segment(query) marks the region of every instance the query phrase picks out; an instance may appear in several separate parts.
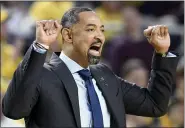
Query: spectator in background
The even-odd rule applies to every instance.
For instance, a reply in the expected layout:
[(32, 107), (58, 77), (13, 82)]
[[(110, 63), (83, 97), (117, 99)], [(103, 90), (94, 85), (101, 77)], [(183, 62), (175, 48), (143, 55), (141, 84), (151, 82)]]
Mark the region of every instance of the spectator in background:
[(9, 14), (7, 10), (3, 7), (1, 9), (1, 49), (4, 49), (2, 50), (1, 51), (1, 78), (8, 80), (10, 80), (12, 77), (13, 73), (15, 70), (20, 61), (21, 61), (22, 57), (20, 56), (15, 57), (14, 55), (16, 50), (18, 49), (13, 44), (9, 43), (7, 37), (8, 39), (7, 24), (5, 21), (7, 21), (7, 18), (9, 18)]
[[(1, 41), (4, 41), (6, 40), (7, 36), (7, 32), (6, 23), (5, 22), (8, 17), (8, 13), (6, 9), (2, 6), (1, 7), (1, 16), (0, 14), (1, 18), (0, 21), (1, 19)], [(3, 42), (1, 42), (1, 43), (2, 43)]]
[(135, 59), (131, 59), (125, 62), (121, 69), (121, 77), (126, 80), (132, 83), (136, 83), (138, 85), (142, 87), (147, 87), (148, 79), (148, 71), (145, 66), (141, 60), (137, 59), (133, 58)]
[(181, 1), (180, 5), (181, 6), (177, 8), (177, 11), (175, 11), (175, 15), (177, 16), (178, 20), (179, 23), (183, 25), (184, 23), (184, 1)]
[(171, 127), (179, 127), (183, 128), (184, 126), (184, 103), (182, 101), (178, 101), (178, 99), (176, 102), (172, 103), (170, 107), (169, 108), (168, 112), (169, 118), (171, 122)]
[(102, 2), (100, 1), (75, 1), (75, 6), (78, 7), (88, 7), (93, 9), (93, 10), (99, 6), (100, 6)]
[(117, 1), (102, 1), (102, 2), (101, 6), (97, 7), (95, 10), (95, 11), (100, 17), (102, 21), (105, 26), (105, 34), (106, 40), (107, 40), (111, 39), (114, 35), (118, 34), (122, 29), (123, 27), (123, 23), (120, 11), (121, 11), (122, 7), (122, 6), (121, 2)]
[(176, 86), (175, 95), (174, 93), (176, 100), (182, 101), (180, 102), (184, 102), (184, 56), (183, 56), (180, 61), (177, 68)]
[[(72, 6), (73, 8), (73, 3), (72, 1), (66, 2), (57, 1), (55, 2), (34, 2), (30, 8), (29, 12), (32, 17), (34, 21), (41, 20), (48, 20), (52, 19), (56, 20), (60, 20), (61, 16), (65, 13), (65, 11), (71, 8)], [(53, 44), (52, 45), (51, 47), (52, 51), (61, 51), (62, 39), (61, 35), (59, 35), (58, 38), (57, 42)]]
[(137, 58), (141, 59), (147, 67), (147, 69), (150, 69), (151, 65), (151, 61), (153, 53), (153, 49), (152, 47), (144, 37), (143, 34), (142, 18), (141, 15), (136, 8), (128, 6), (123, 9), (123, 13), (122, 14), (124, 21), (124, 27), (123, 31), (119, 36), (115, 37), (111, 40), (105, 44), (103, 52), (103, 57), (105, 63), (109, 62), (111, 63), (109, 63), (114, 72), (118, 75), (120, 75), (121, 67), (128, 59)]
[(28, 14), (28, 9), (26, 8), (29, 8), (29, 4), (26, 2), (7, 2), (7, 7), (9, 15), (9, 19), (6, 21), (7, 27), (7, 37), (8, 43), (12, 44), (15, 46), (14, 53), (14, 55), (13, 53), (15, 59), (25, 54), (25, 50), (24, 52), (25, 46), (26, 46), (31, 44), (30, 39), (32, 40), (32, 26), (33, 22), (30, 18)]
[[(145, 66), (143, 62), (141, 60), (133, 58), (134, 59), (131, 59), (125, 62), (121, 69), (121, 73), (120, 73), (122, 78), (132, 83), (134, 83), (140, 86), (141, 87), (147, 87), (148, 79), (148, 71)], [(152, 122), (152, 118), (146, 117), (135, 116), (131, 115), (127, 115), (126, 117), (127, 121), (127, 127), (145, 127), (149, 126)]]
[(157, 17), (158, 17), (168, 14), (176, 14), (176, 12), (180, 7), (182, 2), (183, 4), (183, 1), (145, 1), (140, 7), (139, 9), (141, 13), (148, 15), (153, 15)]
[[(7, 89), (7, 86), (13, 74), (13, 73), (17, 66), (20, 61), (19, 60), (15, 60), (14, 62), (13, 56), (13, 52), (14, 46), (10, 44), (7, 43), (7, 34), (6, 25), (5, 21), (6, 21), (9, 15), (8, 14), (7, 10), (5, 10), (5, 8), (1, 6), (1, 48), (4, 50), (1, 50), (1, 83), (1, 101)], [(8, 118), (6, 117), (2, 114), (1, 105), (0, 106), (0, 113), (1, 127), (21, 127), (25, 126), (19, 121), (16, 121)]]

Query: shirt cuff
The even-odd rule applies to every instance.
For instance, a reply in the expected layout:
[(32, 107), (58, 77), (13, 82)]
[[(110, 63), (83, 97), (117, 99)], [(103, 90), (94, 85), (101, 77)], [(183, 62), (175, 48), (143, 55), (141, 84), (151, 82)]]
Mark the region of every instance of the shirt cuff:
[(46, 53), (47, 50), (45, 49), (40, 48), (37, 46), (36, 45), (34, 42), (32, 45), (34, 49), (34, 51), (35, 51), (42, 54)]
[(36, 42), (39, 44), (44, 47), (44, 48), (48, 50), (50, 48), (48, 47), (50, 46), (46, 45)]
[(167, 56), (165, 57), (178, 57), (176, 55), (171, 53), (172, 52), (168, 52)]

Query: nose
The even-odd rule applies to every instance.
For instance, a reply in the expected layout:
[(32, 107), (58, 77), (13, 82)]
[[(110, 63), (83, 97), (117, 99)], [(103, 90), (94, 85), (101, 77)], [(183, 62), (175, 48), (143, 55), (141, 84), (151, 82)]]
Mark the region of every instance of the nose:
[(95, 38), (96, 39), (100, 40), (103, 44), (103, 41), (104, 43), (105, 37), (102, 31), (98, 30), (96, 33)]

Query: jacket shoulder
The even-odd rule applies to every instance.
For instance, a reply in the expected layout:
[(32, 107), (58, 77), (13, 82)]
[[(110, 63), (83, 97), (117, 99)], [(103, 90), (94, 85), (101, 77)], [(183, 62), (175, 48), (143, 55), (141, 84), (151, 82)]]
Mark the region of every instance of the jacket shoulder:
[(103, 63), (101, 63), (94, 65), (90, 66), (90, 68), (99, 72), (100, 73), (102, 73), (107, 76), (115, 77), (116, 76), (113, 71), (112, 71), (110, 67)]
[(110, 67), (107, 65), (103, 63), (99, 63), (99, 64), (92, 66), (92, 67), (96, 69), (105, 71), (113, 73)]

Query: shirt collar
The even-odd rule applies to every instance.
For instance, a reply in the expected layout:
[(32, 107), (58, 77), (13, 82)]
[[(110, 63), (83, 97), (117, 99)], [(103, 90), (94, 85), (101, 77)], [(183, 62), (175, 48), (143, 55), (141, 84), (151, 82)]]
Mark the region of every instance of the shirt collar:
[[(63, 51), (62, 51), (59, 57), (67, 66), (71, 73), (73, 74), (85, 68), (82, 67), (73, 60), (69, 58), (69, 57), (65, 55)], [(90, 67), (86, 68), (89, 69), (89, 68)]]

